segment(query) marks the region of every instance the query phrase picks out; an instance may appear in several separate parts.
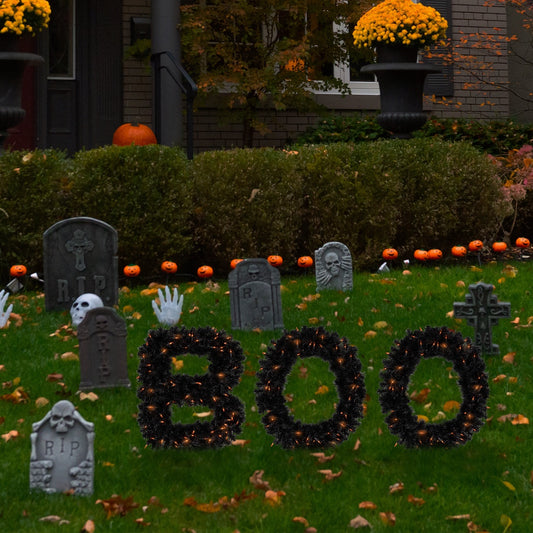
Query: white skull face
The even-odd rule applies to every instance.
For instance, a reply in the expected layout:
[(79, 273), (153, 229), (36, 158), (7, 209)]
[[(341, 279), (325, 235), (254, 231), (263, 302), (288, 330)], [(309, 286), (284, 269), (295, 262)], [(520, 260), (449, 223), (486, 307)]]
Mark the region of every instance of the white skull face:
[(85, 317), (87, 311), (94, 308), (103, 307), (103, 303), (100, 297), (95, 294), (90, 293), (86, 293), (79, 296), (71, 306), (70, 312), (72, 319), (72, 324), (77, 327), (82, 321)]
[(328, 252), (325, 257), (326, 268), (332, 276), (337, 276), (340, 271), (340, 261), (338, 255), (334, 252)]
[(51, 410), (50, 423), (51, 427), (58, 433), (66, 433), (69, 429), (73, 427), (75, 420), (74, 413), (75, 415), (75, 408), (73, 404), (65, 399), (56, 403)]

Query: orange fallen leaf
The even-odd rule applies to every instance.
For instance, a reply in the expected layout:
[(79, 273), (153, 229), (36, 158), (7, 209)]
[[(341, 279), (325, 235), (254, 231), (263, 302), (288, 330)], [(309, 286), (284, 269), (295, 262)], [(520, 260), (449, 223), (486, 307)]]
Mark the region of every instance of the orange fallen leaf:
[(113, 516), (125, 516), (129, 512), (138, 507), (139, 507), (139, 504), (135, 503), (132, 496), (126, 498), (122, 498), (121, 496), (114, 494), (109, 498), (105, 500), (98, 499), (95, 503), (103, 506), (107, 514), (107, 520)]
[(369, 501), (363, 501), (359, 503), (358, 508), (363, 509), (368, 509), (373, 510), (377, 509), (377, 505), (373, 502)]
[(312, 317), (308, 319), (308, 323), (312, 325), (317, 325), (320, 321), (318, 317)]
[(410, 394), (410, 399), (418, 403), (422, 403), (426, 402), (428, 396), (431, 391), (431, 389), (429, 388), (425, 388), (420, 391), (412, 391), (414, 392)]
[[(125, 305), (122, 310), (125, 314), (133, 312), (134, 309), (133, 306), (129, 305)], [(159, 301), (158, 304), (160, 303)]]
[(40, 397), (35, 400), (35, 404), (37, 408), (39, 408), (49, 404), (49, 400), (47, 398), (43, 397)]
[(340, 477), (342, 474), (342, 470), (334, 474), (332, 470), (327, 469), (325, 470), (319, 470), (318, 472), (323, 475), (325, 480), (329, 481), (336, 478)]
[(350, 527), (355, 529), (360, 528), (366, 527), (370, 528), (372, 527), (370, 523), (363, 517), (360, 515), (358, 515), (350, 521), (349, 526)]
[(493, 381), (491, 382), (498, 383), (504, 380), (507, 376), (504, 374), (500, 374), (491, 380)]
[(529, 421), (528, 418), (521, 414), (517, 414), (515, 418), (511, 420), (512, 425), (529, 425)]
[(80, 395), (80, 400), (85, 400), (85, 399), (89, 400), (93, 402), (99, 399), (98, 394), (97, 396), (94, 392), (84, 393), (86, 392), (81, 392)]
[(303, 302), (299, 304), (294, 305), (296, 306), (294, 307), (301, 311), (306, 310), (307, 308), (307, 303)]
[(60, 357), (62, 359), (60, 360), (69, 361), (75, 361), (79, 360), (79, 356), (75, 353), (71, 351), (63, 353)]
[(266, 490), (265, 495), (265, 501), (271, 505), (276, 505), (281, 503), (281, 498), (287, 494), (283, 491)]
[(392, 494), (394, 493), (403, 491), (405, 487), (403, 482), (398, 482), (390, 486), (389, 487), (389, 493)]
[(390, 526), (394, 526), (396, 522), (396, 518), (394, 514), (391, 512), (380, 512), (379, 515), (381, 520), (384, 525)]
[(449, 400), (444, 403), (443, 409), (445, 412), (449, 412), (457, 410), (460, 408), (460, 403), (454, 400)]
[(193, 417), (202, 418), (208, 417), (214, 414), (213, 413), (210, 409), (209, 411), (203, 412), (196, 412), (192, 414)]
[(8, 441), (19, 437), (19, 432), (16, 430), (12, 430), (7, 433), (1, 435), (1, 437), (5, 442), (9, 442)]
[(329, 392), (329, 387), (325, 385), (321, 385), (315, 392), (314, 394), (317, 395), (321, 395), (325, 394)]
[(63, 375), (59, 373), (51, 373), (53, 374), (48, 374), (46, 378), (46, 381), (51, 382), (55, 382), (63, 380)]
[(368, 330), (364, 335), (364, 340), (373, 338), (377, 336), (377, 332), (373, 330)]
[(93, 521), (91, 520), (87, 520), (82, 529), (80, 533), (94, 533), (95, 531), (95, 525)]
[(316, 457), (319, 463), (324, 463), (330, 461), (335, 458), (335, 454), (334, 453), (329, 456), (327, 456), (322, 452), (315, 452), (317, 453), (312, 453), (309, 455)]
[(389, 324), (385, 321), (379, 321), (374, 324), (374, 328), (378, 329), (382, 329), (387, 327), (388, 325)]
[(257, 489), (266, 491), (267, 490), (271, 490), (270, 483), (269, 485), (268, 481), (263, 480), (264, 470), (256, 470), (249, 479), (249, 482)]
[(291, 520), (296, 523), (300, 523), (307, 527), (309, 526), (309, 522), (303, 517), (296, 516)]
[(246, 445), (250, 443), (250, 440), (244, 439), (236, 439), (231, 442), (231, 445), (244, 447)]
[(152, 288), (147, 288), (140, 291), (141, 296), (150, 296), (158, 293), (158, 288), (154, 287)]
[(514, 360), (516, 355), (516, 352), (510, 352), (503, 356), (502, 360), (504, 363), (513, 364), (514, 364)]
[(421, 506), (425, 504), (427, 502), (421, 498), (416, 497), (412, 495), (408, 495), (408, 499), (407, 497), (408, 502), (416, 506)]
[(451, 515), (444, 518), (447, 520), (470, 520), (470, 518), (471, 518), (469, 514), (462, 514), (458, 515)]

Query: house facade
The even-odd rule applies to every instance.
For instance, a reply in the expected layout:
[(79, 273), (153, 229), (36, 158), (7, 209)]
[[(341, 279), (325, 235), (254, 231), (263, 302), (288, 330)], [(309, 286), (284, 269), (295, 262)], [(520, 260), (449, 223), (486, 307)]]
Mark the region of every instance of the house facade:
[[(9, 141), (15, 148), (54, 147), (73, 152), (82, 148), (91, 148), (111, 143), (114, 130), (123, 122), (139, 122), (153, 126), (153, 79), (150, 67), (146, 62), (128, 55), (127, 50), (139, 38), (149, 36), (152, 5), (151, 0), (49, 0), (52, 8), (51, 28), (39, 37), (35, 50), (45, 58), (44, 66), (28, 69), (24, 85), (23, 104), (28, 112), (24, 122), (14, 129)], [(511, 118), (523, 121), (533, 121), (533, 114), (527, 103), (507, 89), (509, 83), (519, 84), (526, 93), (533, 77), (530, 60), (508, 54), (506, 49), (495, 52), (493, 42), (499, 35), (518, 34), (522, 52), (531, 53), (531, 47), (518, 18), (500, 0), (425, 0), (425, 4), (435, 6), (448, 20), (456, 55), (468, 58), (469, 65), (465, 69), (457, 62), (447, 67), (440, 78), (432, 80), (433, 98), (428, 98), (425, 107), (428, 112), (441, 117), (455, 117), (485, 120)], [(221, 120), (216, 101), (196, 107), (193, 114), (193, 135), (195, 152), (241, 146), (241, 125), (239, 121)], [(316, 93), (316, 99), (330, 111), (341, 114), (367, 113), (379, 110), (379, 89), (375, 81), (350, 80), (350, 69), (342, 65), (335, 65), (335, 74), (350, 85), (351, 94), (346, 96), (333, 92)], [(264, 110), (264, 120), (271, 133), (255, 136), (255, 146), (284, 146), (320, 119), (317, 114), (286, 111)], [(479, 44), (473, 47), (467, 44), (464, 37), (472, 34), (482, 34)], [(168, 9), (178, 8), (178, 0), (167, 0)], [(485, 66), (480, 70), (476, 62)]]

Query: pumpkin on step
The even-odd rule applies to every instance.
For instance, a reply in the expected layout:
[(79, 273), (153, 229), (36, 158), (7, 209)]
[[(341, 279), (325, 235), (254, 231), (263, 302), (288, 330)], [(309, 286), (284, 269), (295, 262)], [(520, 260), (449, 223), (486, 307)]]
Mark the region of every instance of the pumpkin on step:
[(128, 146), (132, 144), (139, 146), (157, 144), (157, 140), (153, 131), (147, 125), (136, 123), (125, 123), (118, 127), (113, 134), (112, 144), (119, 146)]

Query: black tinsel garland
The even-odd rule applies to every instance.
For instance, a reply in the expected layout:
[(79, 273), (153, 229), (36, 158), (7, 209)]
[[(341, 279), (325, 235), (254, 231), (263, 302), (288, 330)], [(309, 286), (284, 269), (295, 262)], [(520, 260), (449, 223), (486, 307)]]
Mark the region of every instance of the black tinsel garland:
[[(265, 413), (262, 420), (267, 432), (275, 437), (275, 443), (286, 449), (301, 447), (327, 447), (345, 440), (358, 426), (363, 413), (363, 402), (365, 395), (364, 377), (361, 373), (361, 364), (357, 356), (357, 348), (349, 345), (346, 339), (340, 339), (337, 333), (328, 333), (322, 328), (304, 328), (287, 332), (273, 345), (269, 346), (264, 358), (260, 362), (261, 369), (257, 374), (256, 401), (259, 412)], [(329, 367), (335, 376), (335, 383), (339, 397), (335, 413), (330, 419), (313, 424), (305, 424), (293, 417), (289, 411), (284, 396), (284, 391), (287, 377), (298, 358), (314, 357), (321, 358), (329, 363)]]
[[(173, 327), (169, 329), (151, 330), (145, 342), (139, 349), (138, 388), (137, 395), (141, 402), (139, 406), (138, 421), (142, 435), (153, 448), (192, 447), (202, 448), (221, 447), (230, 444), (241, 431), (245, 416), (244, 407), (241, 401), (230, 392), (238, 382), (243, 370), (244, 357), (241, 345), (223, 332), (210, 327), (195, 329)], [(200, 375), (171, 374), (172, 357), (186, 354), (207, 356), (209, 363), (208, 373)], [(212, 421), (189, 424), (172, 424), (171, 404), (182, 406), (206, 406), (214, 412)]]
[[(489, 394), (489, 387), (484, 361), (480, 355), (479, 349), (472, 345), (470, 339), (463, 339), (460, 333), (450, 331), (446, 327), (438, 328), (426, 327), (426, 330), (409, 331), (401, 341), (396, 341), (384, 362), (384, 369), (380, 375), (382, 380), (378, 391), (382, 412), (388, 414), (386, 419), (391, 433), (398, 436), (398, 443), (410, 448), (435, 446), (440, 447), (452, 447), (465, 444), (483, 424), (486, 417), (486, 405)], [(409, 403), (408, 390), (410, 379), (421, 358), (442, 357), (452, 362), (454, 370), (459, 376), (458, 383), (462, 393), (462, 403), (455, 419), (438, 424), (429, 424), (422, 420), (418, 420)]]

